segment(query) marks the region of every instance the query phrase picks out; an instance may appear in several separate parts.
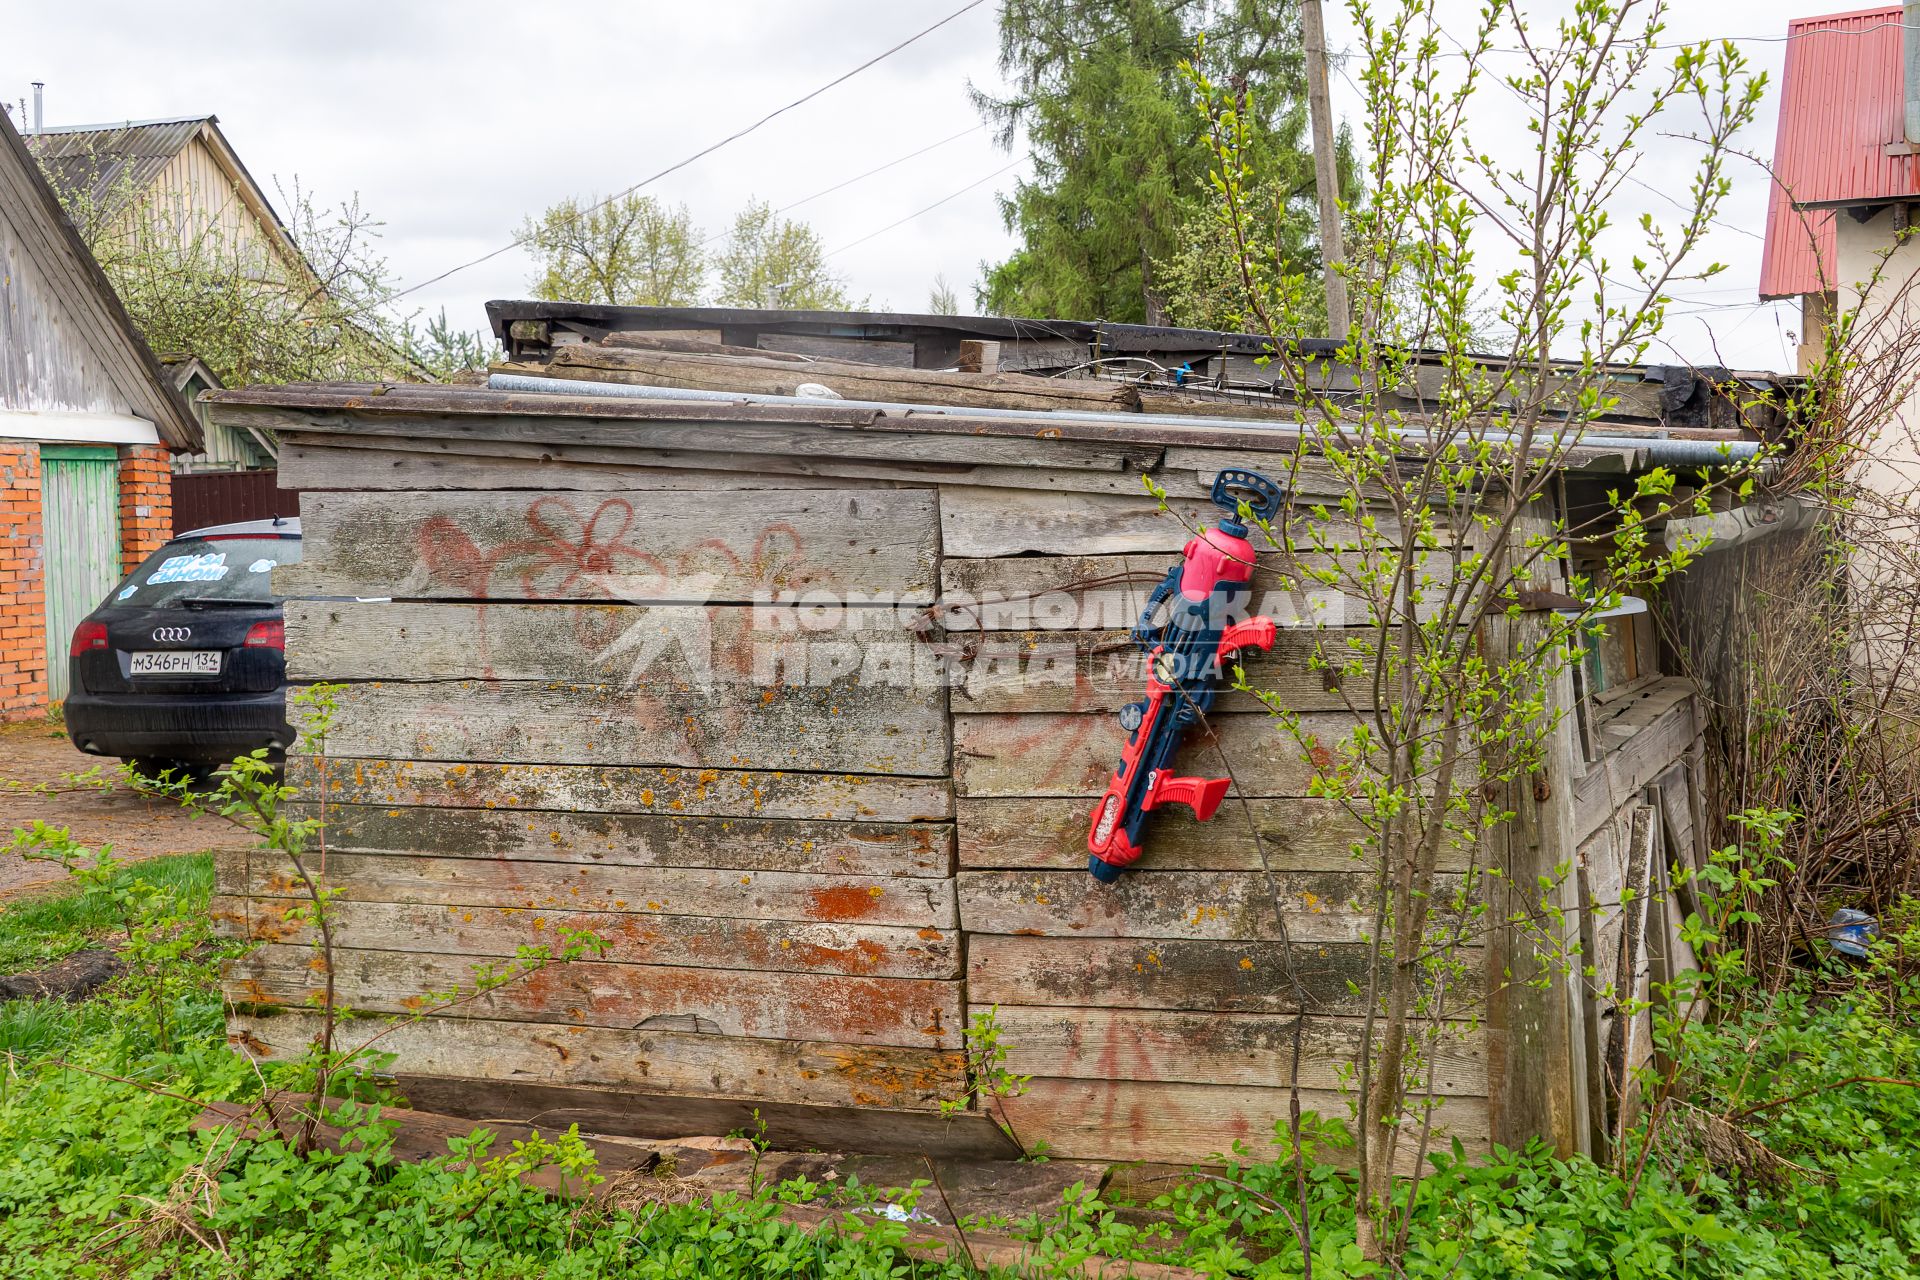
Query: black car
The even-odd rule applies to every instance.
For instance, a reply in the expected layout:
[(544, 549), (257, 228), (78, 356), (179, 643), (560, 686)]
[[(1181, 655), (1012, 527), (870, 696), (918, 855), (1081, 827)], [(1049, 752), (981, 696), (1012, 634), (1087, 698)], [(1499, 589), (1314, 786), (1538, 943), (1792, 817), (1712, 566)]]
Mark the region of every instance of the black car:
[(63, 715), (71, 739), (82, 752), (126, 758), (151, 775), (169, 767), (202, 776), (219, 764), (263, 747), (279, 759), (295, 737), (286, 717), (284, 627), (281, 599), (271, 592), (271, 570), (300, 560), (302, 546), (298, 519), (275, 519), (210, 527), (178, 535), (155, 551), (75, 629), (70, 648), (70, 688)]

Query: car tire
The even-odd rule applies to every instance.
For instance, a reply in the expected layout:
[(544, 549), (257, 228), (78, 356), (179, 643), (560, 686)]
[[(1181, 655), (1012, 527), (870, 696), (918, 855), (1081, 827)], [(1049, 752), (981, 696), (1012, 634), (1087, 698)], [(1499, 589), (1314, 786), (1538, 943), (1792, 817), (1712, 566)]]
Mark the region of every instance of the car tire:
[(124, 760), (141, 778), (161, 783), (163, 774), (170, 774), (169, 782), (177, 784), (183, 782), (191, 783), (196, 790), (203, 786), (208, 769), (206, 765), (196, 762), (160, 757), (137, 757)]

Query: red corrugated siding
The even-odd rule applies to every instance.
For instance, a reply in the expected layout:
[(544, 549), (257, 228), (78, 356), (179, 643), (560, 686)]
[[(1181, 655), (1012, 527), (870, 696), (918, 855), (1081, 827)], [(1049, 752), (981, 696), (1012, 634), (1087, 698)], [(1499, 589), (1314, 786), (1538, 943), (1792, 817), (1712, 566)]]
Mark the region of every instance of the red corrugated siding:
[(1794, 204), (1897, 199), (1920, 195), (1920, 172), (1913, 157), (1885, 155), (1887, 145), (1904, 142), (1904, 92), (1902, 74), (1902, 8), (1890, 7), (1795, 20), (1789, 24), (1779, 119), (1759, 290), (1762, 298), (1785, 297), (1821, 291), (1833, 285), (1835, 244), (1832, 211), (1794, 209)]

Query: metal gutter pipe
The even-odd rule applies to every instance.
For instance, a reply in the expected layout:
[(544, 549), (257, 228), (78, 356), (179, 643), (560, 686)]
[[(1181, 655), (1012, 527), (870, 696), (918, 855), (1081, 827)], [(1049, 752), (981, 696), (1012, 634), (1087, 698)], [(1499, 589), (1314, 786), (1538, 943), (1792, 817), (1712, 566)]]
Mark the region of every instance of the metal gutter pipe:
[[(1059, 420), (1132, 423), (1188, 427), (1269, 426), (1283, 430), (1287, 424), (1199, 416), (1093, 411), (968, 408), (908, 403), (686, 389), (515, 374), (492, 373), (487, 386), (493, 390), (673, 401), (697, 400), (784, 406), (831, 406), (874, 410), (903, 415), (926, 415), (1033, 420), (1037, 417)], [(1750, 460), (1760, 452), (1757, 441), (1725, 441), (1615, 436), (1588, 433), (1578, 440), (1580, 446), (1645, 450), (1653, 464), (1673, 466), (1705, 466)], [(1510, 433), (1487, 432), (1484, 440), (1512, 443)], [(1394, 433), (1404, 437), (1419, 437), (1417, 429), (1400, 429)]]

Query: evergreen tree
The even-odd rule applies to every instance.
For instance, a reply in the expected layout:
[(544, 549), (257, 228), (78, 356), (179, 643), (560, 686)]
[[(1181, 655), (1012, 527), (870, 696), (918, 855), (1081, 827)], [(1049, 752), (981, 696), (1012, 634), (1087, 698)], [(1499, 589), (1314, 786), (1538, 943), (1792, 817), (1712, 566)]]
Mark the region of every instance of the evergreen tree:
[[(1162, 268), (1209, 217), (1205, 129), (1180, 63), (1192, 58), (1216, 84), (1228, 85), (1246, 98), (1258, 170), (1280, 193), (1275, 243), (1294, 270), (1317, 270), (1313, 179), (1297, 7), (1282, 0), (1002, 0), (1000, 66), (1013, 91), (1005, 99), (974, 91), (975, 102), (1007, 148), (1023, 133), (1033, 157), (1034, 176), (1001, 201), (1003, 218), (1023, 244), (1008, 260), (989, 268), (978, 299), (988, 310), (1004, 314), (1159, 323), (1173, 315), (1215, 314), (1218, 302), (1197, 304), (1183, 296), (1192, 269), (1170, 280)], [(1343, 194), (1352, 190), (1351, 163), (1343, 165)]]

